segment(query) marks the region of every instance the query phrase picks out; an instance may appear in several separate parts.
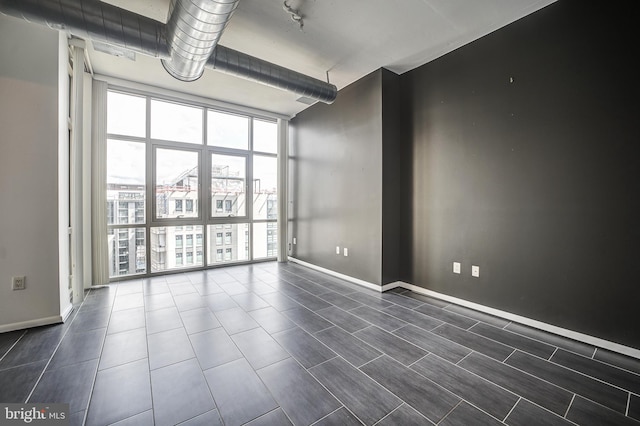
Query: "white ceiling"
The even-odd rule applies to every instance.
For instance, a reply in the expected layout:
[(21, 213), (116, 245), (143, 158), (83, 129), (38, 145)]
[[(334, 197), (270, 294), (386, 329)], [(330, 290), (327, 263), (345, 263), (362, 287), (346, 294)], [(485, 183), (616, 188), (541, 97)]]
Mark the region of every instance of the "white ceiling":
[[(289, 5), (304, 17), (304, 26), (302, 31), (284, 10), (282, 0), (241, 0), (219, 44), (323, 80), (327, 78), (340, 89), (382, 67), (401, 74), (428, 62), (554, 2), (556, 0), (290, 0)], [(137, 55), (135, 62), (95, 51), (90, 47), (90, 56), (94, 72), (290, 116), (303, 110), (309, 106), (296, 101), (297, 95), (206, 69), (202, 78), (195, 82), (186, 83), (175, 80), (166, 73), (158, 59)], [(170, 0), (102, 0), (165, 23)]]

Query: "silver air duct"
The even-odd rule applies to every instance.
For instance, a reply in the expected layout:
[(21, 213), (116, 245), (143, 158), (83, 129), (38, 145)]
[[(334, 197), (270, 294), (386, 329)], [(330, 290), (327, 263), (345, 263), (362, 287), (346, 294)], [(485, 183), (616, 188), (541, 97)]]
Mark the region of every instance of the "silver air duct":
[(154, 20), (96, 0), (0, 0), (0, 13), (23, 19), (27, 21), (47, 26), (53, 29), (66, 30), (79, 37), (118, 46), (144, 54), (162, 58), (169, 58), (163, 24)]
[(66, 30), (79, 37), (113, 45), (162, 59), (164, 67), (174, 77), (187, 82), (199, 78), (205, 66), (223, 72), (295, 93), (300, 96), (332, 104), (338, 94), (336, 86), (216, 44), (239, 0), (172, 0), (170, 17), (167, 25), (97, 0), (0, 0), (0, 13), (12, 16), (60, 30)]
[(295, 93), (303, 97), (315, 99), (325, 103), (331, 104), (337, 98), (337, 89), (335, 85), (313, 78), (297, 72), (222, 46), (219, 44), (207, 62), (207, 67), (229, 74), (249, 80), (254, 81), (280, 89)]
[(198, 79), (204, 71), (205, 64), (216, 46), (232, 14), (235, 10), (239, 0), (172, 0), (169, 11), (169, 20), (167, 24), (167, 35), (170, 54), (170, 60), (162, 60), (163, 65), (169, 74), (182, 81), (192, 81)]

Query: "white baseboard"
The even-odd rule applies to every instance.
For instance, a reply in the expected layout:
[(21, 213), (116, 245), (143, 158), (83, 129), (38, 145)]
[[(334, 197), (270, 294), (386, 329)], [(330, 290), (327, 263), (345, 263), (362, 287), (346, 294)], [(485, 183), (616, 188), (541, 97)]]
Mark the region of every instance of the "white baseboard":
[[(19, 322), (2, 325), (0, 325), (0, 333), (8, 332), (47, 325), (58, 324), (64, 322), (63, 315), (57, 315), (59, 316), (54, 316), (42, 318)], [(70, 310), (67, 316), (72, 312)]]
[(362, 280), (328, 269), (306, 262), (292, 257), (288, 257), (289, 261), (293, 262), (317, 271), (322, 272), (327, 274), (344, 280), (364, 287), (376, 291), (381, 291), (381, 286), (379, 285)]
[(381, 286), (358, 279), (315, 265), (300, 260), (289, 256), (290, 261), (344, 280), (376, 291), (383, 292), (399, 287), (407, 289), (417, 293), (466, 307), (498, 317), (534, 328), (568, 338), (635, 358), (640, 360), (640, 350), (589, 335), (563, 328), (515, 314), (486, 306), (430, 290), (409, 283), (398, 281)]
[(61, 316), (62, 322), (66, 322), (68, 318), (73, 311), (74, 308), (72, 304), (69, 304), (62, 313)]

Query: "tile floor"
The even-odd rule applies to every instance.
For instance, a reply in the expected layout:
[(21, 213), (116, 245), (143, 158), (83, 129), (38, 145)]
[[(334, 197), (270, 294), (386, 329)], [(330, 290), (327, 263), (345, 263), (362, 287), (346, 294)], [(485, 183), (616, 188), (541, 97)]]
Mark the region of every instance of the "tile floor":
[(414, 425), (640, 425), (640, 361), (401, 289), (380, 294), (294, 264), (265, 263), (128, 281), (91, 291), (66, 324), (0, 334), (0, 402), (69, 402), (72, 425), (166, 425)]

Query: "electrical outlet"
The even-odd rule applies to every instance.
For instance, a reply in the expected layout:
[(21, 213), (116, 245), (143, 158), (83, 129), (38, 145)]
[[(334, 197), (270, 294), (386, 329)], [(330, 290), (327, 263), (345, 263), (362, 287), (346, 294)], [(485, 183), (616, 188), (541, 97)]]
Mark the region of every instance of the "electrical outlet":
[(453, 262), (453, 273), (460, 274), (461, 272), (461, 263), (459, 262)]
[(336, 246), (336, 254), (338, 254), (339, 256), (340, 252), (340, 247), (338, 246)]
[(26, 280), (25, 276), (14, 276), (16, 277), (12, 277), (12, 290), (24, 290), (25, 288), (25, 280)]
[(480, 272), (479, 271), (479, 266), (472, 265), (472, 276), (475, 277), (479, 277)]
[(348, 250), (346, 247), (343, 249), (343, 253), (346, 258), (348, 255)]

